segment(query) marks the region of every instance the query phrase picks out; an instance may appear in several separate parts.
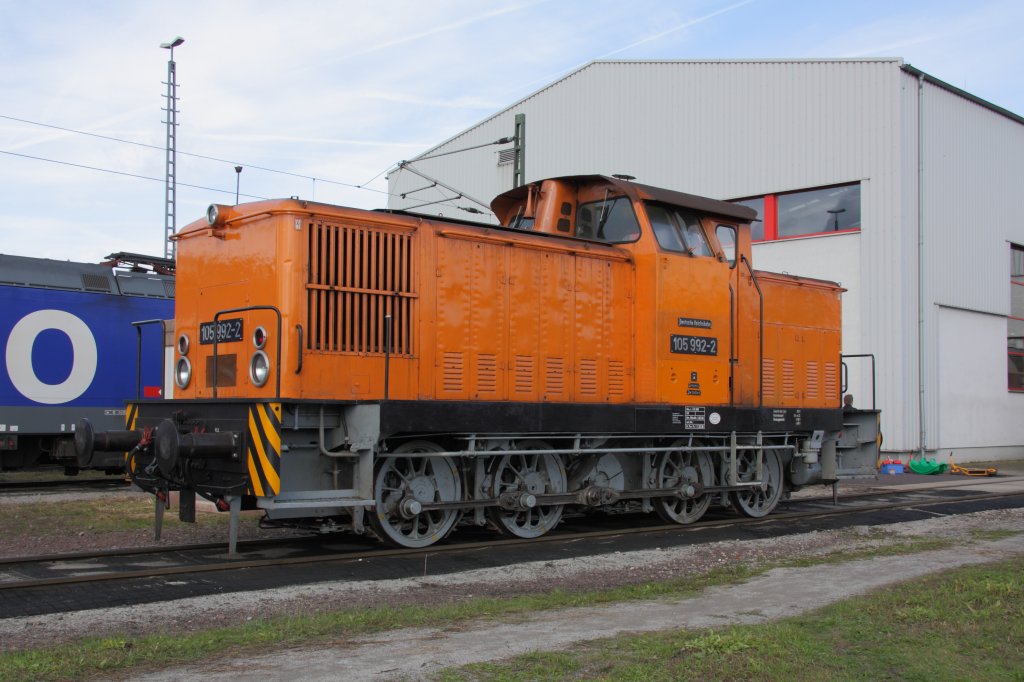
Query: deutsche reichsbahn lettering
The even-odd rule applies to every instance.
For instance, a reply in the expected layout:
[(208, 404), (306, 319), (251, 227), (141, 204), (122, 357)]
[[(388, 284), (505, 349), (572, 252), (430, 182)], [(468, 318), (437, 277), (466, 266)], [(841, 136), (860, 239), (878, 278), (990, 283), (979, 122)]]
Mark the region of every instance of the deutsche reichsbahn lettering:
[(706, 329), (712, 329), (712, 320), (684, 317), (678, 317), (678, 327), (686, 327)]

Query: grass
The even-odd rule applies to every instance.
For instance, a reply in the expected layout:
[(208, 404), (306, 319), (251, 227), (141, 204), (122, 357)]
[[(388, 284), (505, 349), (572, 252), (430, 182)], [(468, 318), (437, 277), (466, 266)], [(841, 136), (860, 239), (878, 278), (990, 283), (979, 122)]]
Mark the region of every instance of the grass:
[[(571, 593), (561, 591), (503, 599), (479, 598), (432, 607), (388, 607), (305, 616), (301, 615), (260, 620), (222, 629), (186, 634), (95, 638), (42, 649), (0, 654), (0, 680), (35, 680), (74, 679), (107, 675), (128, 669), (166, 667), (293, 646), (323, 643), (357, 634), (405, 627), (454, 625), (481, 618), (521, 619), (536, 611), (660, 598), (684, 598), (716, 585), (736, 584), (778, 566), (802, 566), (867, 558), (874, 556), (913, 553), (944, 546), (927, 539), (912, 539), (894, 546), (834, 554), (808, 560), (793, 560), (755, 568), (737, 564), (704, 574), (607, 590)], [(561, 679), (557, 676), (545, 678), (542, 669), (566, 671), (574, 666), (594, 664), (566, 660), (567, 653), (533, 654), (527, 677), (497, 677), (492, 679)], [(695, 641), (696, 651), (724, 652), (741, 651), (745, 641), (709, 635), (708, 639)], [(634, 679), (628, 676), (608, 679)], [(652, 644), (657, 647), (676, 645)]]
[[(0, 526), (8, 538), (28, 538), (58, 535), (73, 535), (85, 533), (128, 531), (153, 528), (154, 502), (152, 496), (101, 495), (83, 499), (51, 502), (40, 504), (22, 505), (18, 504), (0, 505)], [(228, 514), (198, 514), (197, 523), (224, 525), (228, 522)], [(164, 529), (171, 529), (184, 525), (178, 519), (176, 509), (166, 510), (164, 517)], [(243, 516), (242, 522), (256, 523), (256, 519), (248, 519)]]
[(1020, 560), (960, 569), (832, 605), (812, 614), (771, 624), (624, 637), (587, 643), (570, 652), (549, 652), (519, 657), (499, 664), (479, 664), (445, 672), (437, 678), (445, 682), (465, 681), (576, 680), (817, 680), (1024, 680), (1024, 574)]

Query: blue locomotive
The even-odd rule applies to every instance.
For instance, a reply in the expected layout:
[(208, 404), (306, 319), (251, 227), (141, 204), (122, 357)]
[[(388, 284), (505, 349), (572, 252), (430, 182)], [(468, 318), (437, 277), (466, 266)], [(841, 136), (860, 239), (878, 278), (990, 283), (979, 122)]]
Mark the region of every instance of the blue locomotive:
[(124, 428), (125, 399), (162, 396), (165, 384), (162, 336), (174, 333), (161, 323), (174, 315), (174, 260), (117, 252), (100, 264), (63, 261), (0, 254), (0, 469), (17, 469), (45, 463), (62, 465), (70, 475), (84, 468), (117, 471), (123, 470), (123, 456), (118, 453), (96, 453), (86, 458), (76, 457), (73, 441), (76, 420), (86, 415), (112, 429)]

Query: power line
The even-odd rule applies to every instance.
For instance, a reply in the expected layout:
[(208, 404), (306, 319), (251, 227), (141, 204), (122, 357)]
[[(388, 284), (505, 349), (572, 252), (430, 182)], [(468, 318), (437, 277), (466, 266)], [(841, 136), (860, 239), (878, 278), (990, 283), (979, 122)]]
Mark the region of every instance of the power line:
[[(311, 176), (235, 161), (200, 154), (185, 152), (178, 152), (178, 154), (232, 165), (242, 165), (248, 168), (320, 182), (384, 194), (389, 194), (388, 192), (364, 186), (381, 175), (379, 174), (369, 181), (361, 185)], [(4, 119), (70, 133), (161, 151), (165, 151), (165, 147), (74, 129), (0, 114), (0, 119)]]
[[(424, 177), (420, 172), (408, 167), (409, 162), (401, 162), (389, 166), (365, 183), (360, 185), (300, 174), (204, 155), (186, 152), (177, 152), (181, 155), (234, 165), (310, 180), (382, 194), (389, 197), (404, 197), (388, 191), (365, 187), (390, 169), (407, 170)], [(74, 129), (1, 114), (0, 119), (8, 120), (90, 137), (156, 150), (163, 152), (166, 148), (141, 142)], [(0, 150), (2, 154), (116, 175), (160, 182), (166, 180), (132, 173), (4, 150)], [(459, 206), (448, 202), (465, 198), (486, 207), (486, 204), (446, 186), (444, 187), (458, 196), (412, 207), (412, 209), (427, 205), (442, 204), (457, 209), (475, 213), (480, 211)], [(185, 183), (177, 183), (185, 187), (229, 194), (233, 191)], [(469, 149), (473, 149), (507, 142), (507, 137), (497, 141), (486, 143)], [(242, 193), (237, 195), (253, 199), (265, 200), (269, 197)], [(456, 152), (447, 152), (438, 155), (444, 155)]]
[[(4, 150), (0, 150), (0, 154), (5, 154), (13, 156), (78, 168), (118, 175), (140, 179), (149, 180), (164, 183), (165, 179), (152, 177), (126, 172), (92, 166), (25, 154)], [(192, 188), (224, 193), (233, 194), (235, 190), (227, 190), (185, 183), (177, 183), (183, 186)], [(240, 194), (244, 197), (263, 200), (268, 199), (268, 197), (248, 194)]]

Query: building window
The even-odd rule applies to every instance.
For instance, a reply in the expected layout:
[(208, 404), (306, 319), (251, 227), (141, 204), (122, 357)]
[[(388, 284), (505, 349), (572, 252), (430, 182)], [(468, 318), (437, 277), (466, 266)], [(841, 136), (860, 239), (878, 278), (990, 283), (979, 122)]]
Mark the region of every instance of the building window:
[(1010, 309), (1007, 321), (1008, 379), (1008, 387), (1009, 391), (1024, 392), (1024, 246), (1011, 244)]
[(734, 200), (733, 203), (747, 206), (757, 211), (758, 215), (751, 227), (752, 241), (765, 241), (859, 231), (861, 227), (860, 183), (810, 189)]

